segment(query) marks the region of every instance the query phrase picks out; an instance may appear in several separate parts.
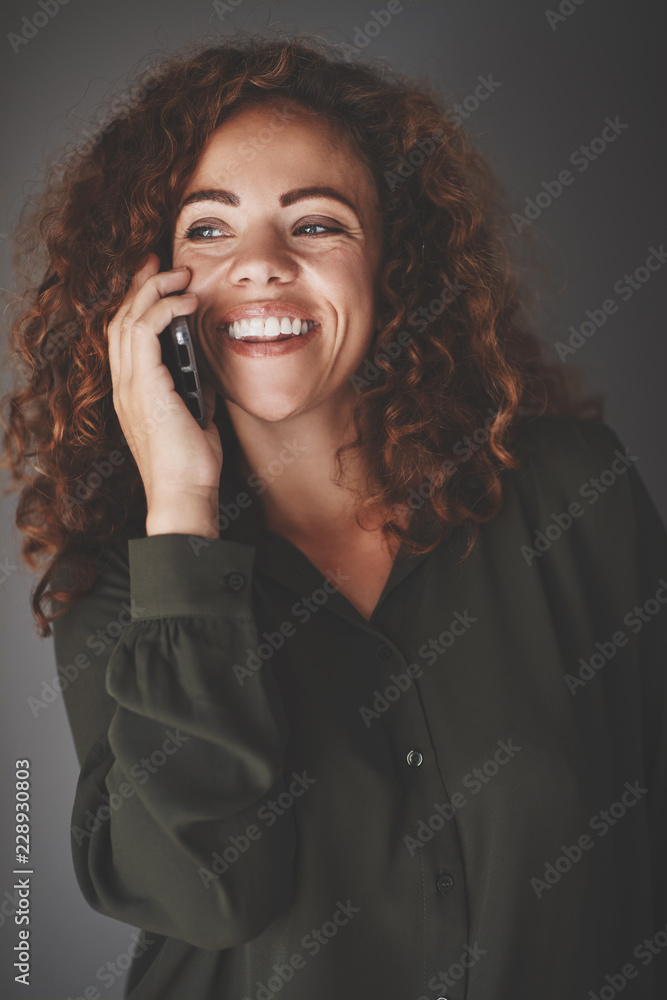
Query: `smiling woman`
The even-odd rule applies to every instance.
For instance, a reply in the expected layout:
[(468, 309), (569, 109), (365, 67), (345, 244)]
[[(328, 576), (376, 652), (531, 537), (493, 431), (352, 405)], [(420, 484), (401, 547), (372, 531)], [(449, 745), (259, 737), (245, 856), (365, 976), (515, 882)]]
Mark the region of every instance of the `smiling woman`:
[(377, 286), (382, 250), (381, 222), (374, 181), (347, 142), (334, 142), (335, 133), (315, 114), (299, 110), (272, 142), (269, 155), (257, 157), (247, 164), (233, 192), (218, 188), (225, 164), (255, 136), (267, 130), (278, 109), (269, 101), (260, 107), (237, 114), (218, 128), (207, 144), (186, 189), (173, 240), (173, 265), (188, 266), (193, 276), (187, 289), (197, 295), (197, 338), (207, 378), (228, 401), (228, 410), (238, 432), (241, 419), (247, 436), (264, 436), (268, 452), (274, 451), (280, 429), (268, 438), (264, 426), (314, 410), (325, 399), (342, 414), (346, 410), (350, 392), (349, 378), (366, 356), (377, 320)]
[[(133, 1000), (370, 1000), (530, 1000), (590, 995), (634, 948), (667, 926), (665, 673), (666, 615), (657, 613), (667, 568), (667, 534), (635, 468), (594, 400), (581, 399), (562, 366), (549, 364), (528, 322), (500, 230), (504, 219), (490, 169), (436, 97), (390, 70), (339, 61), (318, 42), (251, 40), (212, 47), (168, 61), (93, 148), (55, 173), (22, 237), (45, 252), (45, 268), (25, 294), (13, 335), (25, 378), (10, 400), (6, 449), (21, 491), (17, 516), (27, 561), (43, 570), (32, 603), (42, 635), (53, 625), (58, 662), (70, 665), (98, 639), (96, 660), (62, 687), (81, 769), (73, 810), (72, 843), (77, 879), (91, 907), (143, 929), (125, 992)], [(209, 421), (201, 428), (179, 395), (161, 353), (160, 336), (176, 316), (189, 319)], [(574, 691), (567, 679), (614, 635), (614, 663)], [(619, 623), (654, 593), (656, 610), (640, 641), (619, 634)], [(646, 791), (602, 833), (591, 821), (637, 784)], [(626, 471), (604, 485), (591, 514), (576, 498), (619, 457)], [(655, 997), (667, 983), (664, 958), (655, 957), (636, 997)]]

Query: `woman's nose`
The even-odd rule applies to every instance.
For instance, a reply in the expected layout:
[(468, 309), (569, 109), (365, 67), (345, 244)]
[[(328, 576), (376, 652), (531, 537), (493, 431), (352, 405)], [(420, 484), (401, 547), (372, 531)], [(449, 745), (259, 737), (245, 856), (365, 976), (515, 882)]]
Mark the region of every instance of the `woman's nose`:
[(279, 233), (265, 231), (254, 235), (246, 233), (238, 238), (238, 242), (232, 254), (232, 259), (226, 276), (231, 283), (252, 281), (258, 283), (265, 283), (272, 280), (291, 281), (296, 277), (298, 270), (296, 256)]

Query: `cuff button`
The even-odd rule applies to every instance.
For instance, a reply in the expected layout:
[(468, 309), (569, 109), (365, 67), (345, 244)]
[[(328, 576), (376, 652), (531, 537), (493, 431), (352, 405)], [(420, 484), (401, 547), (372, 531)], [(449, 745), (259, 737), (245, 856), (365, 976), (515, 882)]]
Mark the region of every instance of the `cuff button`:
[(233, 591), (238, 591), (242, 589), (245, 583), (245, 577), (240, 573), (234, 572), (226, 575), (223, 580), (227, 588)]

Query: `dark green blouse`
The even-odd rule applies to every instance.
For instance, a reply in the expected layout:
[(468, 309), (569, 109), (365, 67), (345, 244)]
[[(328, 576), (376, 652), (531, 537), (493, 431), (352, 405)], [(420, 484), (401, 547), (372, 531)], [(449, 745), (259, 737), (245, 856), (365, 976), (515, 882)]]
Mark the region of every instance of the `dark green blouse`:
[(605, 424), (542, 416), (521, 431), (522, 468), (506, 474), (501, 513), (482, 526), (474, 551), (462, 561), (467, 533), (454, 528), (429, 555), (399, 554), (369, 622), (341, 594), (342, 568), (332, 565), (324, 575), (287, 539), (257, 526), (252, 513), (262, 483), (242, 483), (223, 468), (221, 539), (168, 535), (133, 539), (106, 559), (95, 588), (55, 623), (56, 651), (81, 772), (73, 807), (72, 854), (81, 891), (94, 909), (144, 930), (125, 994), (133, 1000), (580, 1000), (667, 997), (666, 772), (667, 533), (637, 471), (638, 460)]

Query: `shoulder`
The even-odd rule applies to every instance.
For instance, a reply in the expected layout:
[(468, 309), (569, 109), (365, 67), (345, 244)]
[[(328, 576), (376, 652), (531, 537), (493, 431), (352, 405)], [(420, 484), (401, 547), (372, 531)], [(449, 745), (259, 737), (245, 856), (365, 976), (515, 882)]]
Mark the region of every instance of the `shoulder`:
[(513, 431), (519, 457), (525, 462), (525, 467), (548, 469), (550, 467), (565, 475), (584, 474), (602, 460), (614, 455), (618, 448), (624, 455), (626, 451), (614, 430), (602, 421), (562, 416), (539, 416), (521, 424)]
[(594, 571), (601, 590), (613, 585), (624, 591), (626, 606), (631, 607), (641, 589), (653, 592), (667, 570), (667, 528), (644, 483), (639, 454), (625, 445), (616, 432), (603, 422), (552, 416), (538, 418), (517, 429), (511, 447), (521, 466), (505, 474), (504, 507), (498, 519), (498, 528), (514, 540), (521, 539), (521, 551), (529, 564), (569, 565), (573, 560), (582, 579), (589, 579)]
[(519, 426), (513, 434), (513, 450), (520, 462), (520, 467), (514, 471), (514, 481), (522, 496), (528, 501), (532, 500), (541, 507), (550, 505), (564, 509), (571, 503), (583, 505), (595, 504), (602, 497), (611, 494), (617, 502), (628, 504), (636, 474), (634, 467), (639, 459), (631, 449), (624, 446), (616, 432), (604, 422), (571, 417), (541, 416)]
[[(575, 553), (580, 560), (595, 560), (600, 566), (613, 560), (628, 573), (635, 571), (638, 556), (645, 563), (651, 550), (664, 545), (666, 539), (665, 528), (641, 477), (641, 464), (637, 452), (625, 445), (614, 430), (603, 422), (569, 417), (543, 416), (517, 427), (509, 444), (521, 465), (505, 475), (504, 505), (499, 527), (525, 537), (522, 544), (549, 552), (552, 559), (568, 558)], [(564, 535), (569, 540), (551, 548)]]

